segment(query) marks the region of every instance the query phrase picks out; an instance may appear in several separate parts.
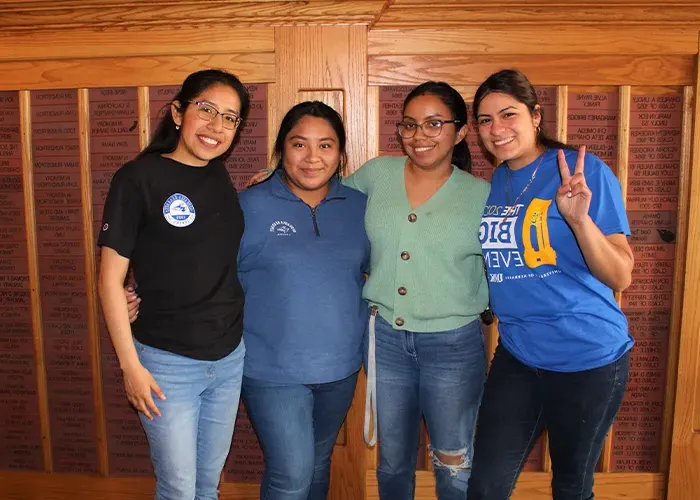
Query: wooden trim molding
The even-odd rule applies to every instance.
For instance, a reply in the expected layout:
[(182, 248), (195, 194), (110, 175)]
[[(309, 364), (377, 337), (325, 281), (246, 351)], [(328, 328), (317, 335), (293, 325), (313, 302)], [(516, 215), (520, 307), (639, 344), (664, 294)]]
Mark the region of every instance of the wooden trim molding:
[(370, 24), (384, 8), (385, 0), (338, 0), (242, 1), (208, 0), (204, 9), (201, 2), (193, 0), (151, 0), (147, 2), (110, 0), (65, 0), (59, 1), (29, 0), (23, 1), (0, 2), (0, 26), (3, 31), (69, 30), (88, 27), (92, 29), (192, 25), (221, 30), (231, 29), (235, 25), (262, 24), (266, 25), (319, 24), (345, 25), (350, 24)]

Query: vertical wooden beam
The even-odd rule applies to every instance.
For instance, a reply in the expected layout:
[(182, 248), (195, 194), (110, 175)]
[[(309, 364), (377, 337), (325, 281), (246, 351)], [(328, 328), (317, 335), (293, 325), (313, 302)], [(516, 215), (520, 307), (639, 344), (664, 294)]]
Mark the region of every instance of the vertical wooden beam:
[(96, 266), (94, 249), (95, 245), (95, 238), (93, 228), (92, 195), (92, 183), (90, 153), (90, 126), (89, 93), (88, 89), (78, 89), (78, 98), (79, 143), (82, 216), (84, 244), (85, 270), (85, 287), (87, 298), (87, 312), (88, 334), (92, 373), (97, 449), (98, 468), (100, 475), (107, 476), (109, 468), (108, 463), (107, 436), (103, 393), (98, 308)]
[(700, 310), (700, 261), (697, 257), (700, 253), (700, 105), (698, 97), (700, 86), (700, 44), (695, 63), (696, 74), (693, 110), (693, 131), (689, 138), (692, 145), (688, 188), (691, 195), (687, 207), (687, 255), (696, 256), (686, 261), (680, 336), (678, 346), (678, 362), (671, 457), (667, 495), (668, 500), (676, 500), (700, 498), (700, 476), (696, 465), (700, 459), (700, 381), (697, 374), (700, 364)]
[[(667, 356), (665, 397), (663, 415), (660, 448), (661, 453), (659, 467), (661, 472), (668, 472), (670, 465), (675, 402), (677, 386), (677, 374), (679, 358), (679, 347), (681, 340), (681, 327), (684, 281), (687, 258), (688, 232), (688, 217), (690, 198), (693, 194), (697, 197), (700, 193), (696, 192), (691, 193), (691, 162), (693, 151), (693, 109), (696, 96), (693, 87), (688, 86), (683, 88), (683, 110), (681, 130), (681, 151), (678, 194), (678, 211), (676, 237), (675, 270), (673, 284), (673, 299), (669, 332)], [(695, 175), (700, 175), (696, 166)]]
[(568, 129), (568, 86), (557, 86), (557, 116), (556, 120), (557, 136), (557, 140), (563, 143), (567, 143)]
[(30, 91), (19, 91), (20, 117), (20, 130), (22, 154), (23, 190), (25, 207), (25, 219), (31, 306), (37, 392), (37, 399), (40, 416), (44, 470), (48, 472), (53, 472), (52, 447), (48, 399), (48, 395), (43, 338), (43, 327), (40, 291), (40, 278), (38, 262), (38, 255), (34, 193), (31, 109), (31, 98)]
[(148, 145), (151, 136), (150, 101), (149, 87), (141, 86), (137, 88), (138, 108), (139, 138), (140, 148), (143, 150)]

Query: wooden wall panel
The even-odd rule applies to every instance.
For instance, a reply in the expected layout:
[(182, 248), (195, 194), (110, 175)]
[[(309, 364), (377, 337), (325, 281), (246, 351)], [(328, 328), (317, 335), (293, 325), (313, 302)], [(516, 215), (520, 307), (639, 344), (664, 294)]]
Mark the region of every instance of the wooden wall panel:
[(472, 54), (485, 55), (524, 55), (555, 54), (578, 56), (584, 54), (613, 55), (647, 55), (652, 54), (677, 55), (693, 55), (697, 49), (698, 30), (688, 26), (669, 29), (654, 29), (632, 28), (621, 30), (588, 26), (574, 29), (557, 26), (510, 26), (504, 27), (480, 27), (445, 29), (406, 29), (396, 30), (372, 29), (368, 36), (368, 55)]
[(268, 82), (274, 80), (274, 55), (266, 53), (258, 54), (206, 55), (192, 55), (145, 57), (50, 60), (14, 62), (0, 62), (0, 90), (23, 89), (52, 89), (112, 86), (180, 84), (191, 72), (209, 68), (219, 68), (232, 72), (244, 81)]
[(478, 85), (491, 74), (501, 69), (515, 67), (528, 75), (534, 83), (545, 85), (691, 85), (694, 73), (694, 57), (685, 55), (659, 56), (572, 55), (525, 55), (521, 56), (489, 55), (411, 55), (369, 56), (369, 83), (373, 85), (401, 85), (414, 84), (429, 79), (464, 84)]

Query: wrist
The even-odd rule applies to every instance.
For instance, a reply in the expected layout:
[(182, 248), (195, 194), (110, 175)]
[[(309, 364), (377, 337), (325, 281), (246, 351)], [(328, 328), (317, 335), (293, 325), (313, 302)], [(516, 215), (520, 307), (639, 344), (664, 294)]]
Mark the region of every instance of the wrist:
[(586, 227), (593, 223), (591, 218), (587, 213), (583, 217), (579, 218), (572, 218), (566, 221), (571, 227), (574, 232), (585, 230)]

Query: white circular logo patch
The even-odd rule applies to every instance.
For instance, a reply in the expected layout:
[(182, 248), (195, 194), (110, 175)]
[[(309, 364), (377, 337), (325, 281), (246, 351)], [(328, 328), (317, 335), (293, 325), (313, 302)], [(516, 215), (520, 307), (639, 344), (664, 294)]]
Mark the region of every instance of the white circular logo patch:
[(191, 225), (194, 221), (196, 216), (194, 207), (190, 200), (184, 195), (176, 192), (167, 199), (163, 206), (163, 214), (166, 221), (170, 224), (176, 227), (185, 227)]

